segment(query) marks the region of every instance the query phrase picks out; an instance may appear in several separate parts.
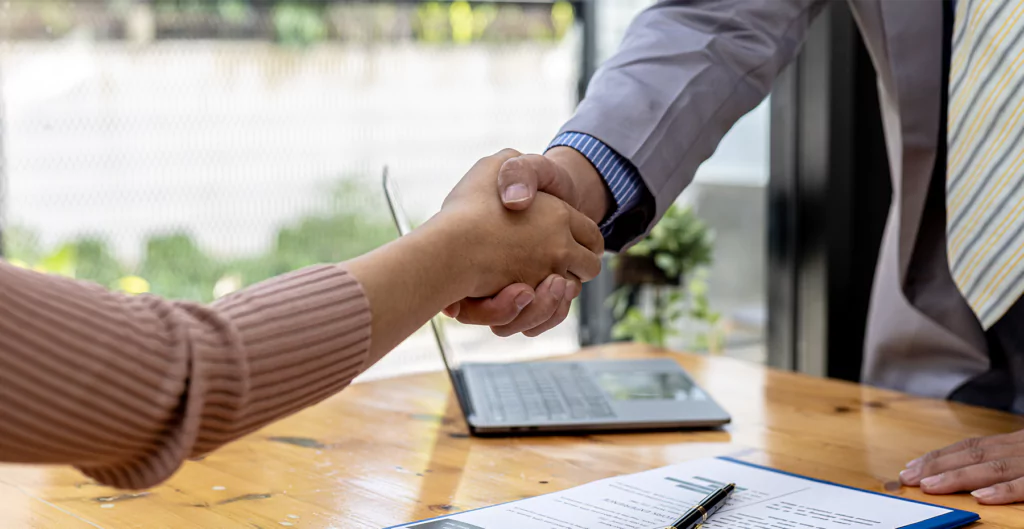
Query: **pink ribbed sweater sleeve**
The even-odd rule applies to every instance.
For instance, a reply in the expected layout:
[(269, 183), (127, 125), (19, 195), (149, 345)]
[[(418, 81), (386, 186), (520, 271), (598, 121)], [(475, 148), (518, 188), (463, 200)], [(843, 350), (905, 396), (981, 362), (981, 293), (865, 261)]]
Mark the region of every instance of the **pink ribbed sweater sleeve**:
[(132, 489), (148, 488), (170, 477), (186, 458), (199, 456), (282, 417), (312, 405), (343, 389), (369, 363), (370, 306), (358, 282), (339, 265), (314, 266), (264, 282), (226, 297), (209, 306), (164, 300), (153, 296), (125, 296), (91, 284), (25, 271), (0, 262), (0, 460), (8, 462), (72, 464), (103, 484)]

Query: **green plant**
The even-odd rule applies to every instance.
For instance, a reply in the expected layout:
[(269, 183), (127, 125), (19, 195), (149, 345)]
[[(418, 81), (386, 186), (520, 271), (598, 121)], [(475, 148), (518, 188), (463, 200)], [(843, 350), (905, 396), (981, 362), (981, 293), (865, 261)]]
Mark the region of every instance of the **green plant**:
[(283, 273), (314, 264), (344, 261), (367, 252), (395, 238), (396, 232), (388, 217), (382, 211), (380, 195), (349, 179), (343, 179), (326, 190), (322, 207), (280, 228), (270, 249), (260, 254), (227, 259), (209, 255), (188, 232), (172, 232), (151, 236), (144, 244), (144, 253), (138, 266), (128, 265), (118, 260), (104, 240), (91, 236), (60, 243), (51, 248), (44, 247), (36, 233), (23, 227), (9, 226), (4, 229), (4, 254), (11, 264), (47, 273), (91, 281), (109, 288), (134, 294), (150, 292), (169, 298), (208, 302), (224, 294)]
[[(607, 300), (617, 321), (612, 330), (613, 339), (626, 339), (663, 346), (669, 337), (679, 334), (678, 326), (684, 317), (706, 324), (710, 330), (696, 336), (696, 346), (714, 351), (720, 350), (722, 338), (718, 326), (720, 315), (712, 310), (707, 297), (706, 268), (712, 261), (712, 237), (705, 223), (696, 216), (691, 209), (673, 205), (645, 238), (625, 252), (626, 257), (649, 259), (665, 274), (665, 284), (654, 284), (649, 286), (653, 298), (649, 314), (633, 304), (640, 293), (642, 285), (627, 283), (619, 287)], [(612, 265), (620, 267), (624, 259), (620, 257)]]
[(108, 247), (101, 239), (89, 236), (61, 244), (48, 251), (40, 244), (38, 234), (28, 229), (13, 225), (4, 230), (5, 254), (10, 256), (10, 262), (18, 266), (65, 277), (86, 277), (93, 281), (106, 285), (111, 284), (121, 277), (123, 268), (113, 256)]
[(653, 258), (655, 264), (669, 277), (674, 279), (681, 277), (688, 271), (711, 264), (713, 248), (711, 235), (705, 223), (699, 219), (691, 209), (672, 204), (663, 217), (651, 231), (649, 235), (627, 251), (628, 255)]
[(272, 12), (272, 19), (278, 41), (283, 45), (295, 47), (305, 47), (325, 40), (328, 36), (328, 24), (325, 17), (323, 4), (315, 2), (301, 1), (284, 1), (275, 5)]
[(207, 301), (211, 296), (216, 282), (223, 273), (223, 265), (205, 254), (189, 233), (174, 233), (150, 238), (147, 242), (143, 261), (138, 275), (146, 279), (152, 287), (152, 292), (165, 297)]
[(230, 24), (238, 24), (247, 20), (252, 14), (248, 0), (218, 0), (217, 5), (217, 9), (218, 13), (224, 21)]

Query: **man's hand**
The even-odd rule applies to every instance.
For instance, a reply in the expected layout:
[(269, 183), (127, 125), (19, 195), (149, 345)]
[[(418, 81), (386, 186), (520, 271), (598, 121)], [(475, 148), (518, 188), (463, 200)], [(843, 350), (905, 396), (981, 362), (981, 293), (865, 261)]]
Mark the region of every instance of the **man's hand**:
[(570, 205), (556, 197), (543, 193), (536, 197), (534, 205), (526, 211), (509, 211), (497, 200), (498, 186), (494, 176), (505, 161), (520, 154), (514, 151), (506, 150), (479, 161), (447, 196), (438, 215), (430, 220), (446, 229), (447, 240), (456, 242), (447, 252), (458, 256), (466, 277), (474, 280), (464, 296), (494, 296), (512, 284), (538, 285), (554, 274), (563, 276), (572, 275), (589, 282), (601, 271), (600, 256), (604, 248), (603, 238), (595, 223)]
[(1012, 433), (965, 440), (942, 449), (931, 452), (909, 463), (906, 469), (899, 474), (902, 484), (910, 486), (919, 486), (927, 494), (947, 494), (968, 491), (982, 504), (997, 505), (1024, 501), (1024, 430)]
[[(588, 160), (575, 150), (565, 147), (556, 147), (544, 155), (522, 155), (509, 159), (501, 166), (498, 176), (498, 188), (503, 203), (509, 210), (524, 210), (530, 207), (539, 191), (554, 195), (598, 223), (604, 217), (612, 199), (601, 177)], [(510, 336), (519, 332), (531, 337), (537, 336), (561, 323), (567, 316), (572, 302), (581, 292), (581, 281), (570, 273), (568, 277), (550, 276), (536, 288), (534, 299), (525, 309), (515, 306), (511, 301), (526, 288), (521, 284), (511, 285), (491, 299), (466, 299), (447, 308), (444, 313), (464, 323), (491, 326), (493, 332), (500, 336)]]

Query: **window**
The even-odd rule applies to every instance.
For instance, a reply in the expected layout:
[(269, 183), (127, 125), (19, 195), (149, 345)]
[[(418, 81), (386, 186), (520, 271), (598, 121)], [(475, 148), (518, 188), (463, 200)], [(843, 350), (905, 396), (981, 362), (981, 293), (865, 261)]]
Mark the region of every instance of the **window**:
[[(444, 196), (478, 158), (506, 147), (540, 151), (575, 107), (580, 52), (569, 3), (366, 2), (303, 2), (232, 0), (177, 0), (82, 2), (10, 0), (0, 10), (0, 155), (5, 194), (2, 213), (5, 257), (20, 265), (94, 281), (113, 288), (207, 301), (268, 277), (314, 263), (340, 261), (367, 251), (397, 236), (385, 209), (379, 182), (382, 166), (388, 165), (401, 186), (411, 215), (423, 221), (439, 208)], [(572, 321), (540, 339), (492, 340), (488, 329), (459, 327), (448, 332), (460, 350), (500, 358), (569, 352), (579, 347)], [(421, 331), (366, 376), (378, 376), (441, 366), (433, 340)]]
[[(714, 233), (713, 263), (708, 272), (708, 297), (712, 309), (721, 313), (725, 354), (762, 363), (767, 361), (765, 334), (767, 322), (766, 277), (767, 261), (767, 188), (769, 169), (769, 105), (767, 100), (742, 118), (726, 135), (714, 155), (700, 167), (694, 181), (680, 197), (679, 204), (690, 206)], [(598, 52), (602, 60), (614, 53), (629, 23), (638, 12), (653, 4), (653, 0), (598, 0)], [(667, 344), (671, 349), (698, 350), (703, 347), (695, 337), (704, 334), (705, 329), (693, 322), (683, 324), (680, 335), (669, 339)]]

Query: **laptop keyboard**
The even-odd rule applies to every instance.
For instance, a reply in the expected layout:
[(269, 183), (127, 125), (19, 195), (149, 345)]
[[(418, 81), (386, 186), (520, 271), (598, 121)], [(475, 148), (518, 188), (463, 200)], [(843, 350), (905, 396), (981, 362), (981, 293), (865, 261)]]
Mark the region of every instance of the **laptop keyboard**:
[(582, 367), (574, 364), (558, 365), (500, 364), (481, 368), (484, 389), (487, 393), (491, 416), (501, 422), (524, 422), (558, 420), (599, 419), (614, 417), (614, 413), (606, 401), (604, 394)]

